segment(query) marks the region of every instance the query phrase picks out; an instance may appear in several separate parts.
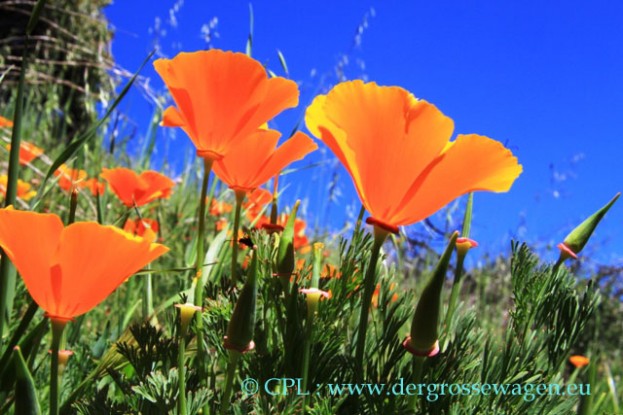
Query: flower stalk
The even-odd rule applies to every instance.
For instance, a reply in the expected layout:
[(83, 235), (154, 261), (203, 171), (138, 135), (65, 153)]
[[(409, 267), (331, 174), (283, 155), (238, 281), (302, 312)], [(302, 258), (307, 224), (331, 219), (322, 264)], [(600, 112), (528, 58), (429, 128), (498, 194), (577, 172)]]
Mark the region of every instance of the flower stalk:
[[(200, 202), (198, 212), (198, 226), (196, 248), (195, 277), (194, 305), (198, 307), (203, 307), (203, 297), (204, 285), (202, 276), (204, 257), (205, 255), (204, 242), (206, 207), (206, 198), (208, 189), (209, 179), (212, 167), (213, 160), (204, 157), (204, 174), (201, 187)], [(206, 352), (204, 344), (201, 339), (203, 330), (203, 319), (199, 318), (196, 323), (198, 335), (197, 348), (197, 357), (196, 361), (198, 374), (200, 379), (206, 379), (205, 372), (205, 360)]]
[(58, 415), (59, 387), (59, 355), (60, 345), (64, 329), (69, 320), (51, 317), (52, 336), (51, 355), (50, 386), (49, 403), (50, 415)]
[(369, 309), (376, 284), (376, 270), (381, 248), (385, 240), (389, 233), (389, 231), (378, 225), (374, 225), (374, 240), (369, 264), (364, 277), (364, 289), (361, 306), (356, 347), (355, 362), (355, 380), (360, 383), (363, 382), (363, 365)]
[(236, 202), (234, 220), (234, 226), (233, 230), (232, 245), (231, 274), (231, 280), (232, 286), (235, 286), (237, 282), (237, 269), (238, 245), (238, 234), (240, 226), (240, 221), (242, 204), (244, 200), (245, 196), (245, 192), (240, 190), (236, 190), (235, 193), (236, 198)]

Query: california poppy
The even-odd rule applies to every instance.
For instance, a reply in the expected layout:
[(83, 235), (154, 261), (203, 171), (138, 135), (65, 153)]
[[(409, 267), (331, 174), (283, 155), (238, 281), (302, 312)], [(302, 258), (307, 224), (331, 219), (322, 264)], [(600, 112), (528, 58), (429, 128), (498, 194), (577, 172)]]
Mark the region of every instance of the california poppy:
[(157, 220), (146, 218), (137, 218), (136, 220), (128, 219), (124, 225), (123, 230), (137, 236), (154, 240), (159, 230), (159, 224)]
[(268, 190), (261, 188), (257, 188), (247, 194), (247, 198), (242, 207), (245, 209), (247, 219), (251, 222), (263, 220), (260, 217), (265, 210), (265, 206), (272, 201), (272, 194)]
[(351, 175), (362, 203), (371, 215), (369, 222), (379, 225), (392, 232), (397, 232), (397, 227), (417, 222), (429, 216), (460, 195), (477, 190), (485, 190), (499, 192), (507, 191), (523, 169), (515, 157), (501, 143), (480, 135), (459, 135), (455, 141), (449, 141), (453, 131), (453, 121), (428, 102), (417, 99), (407, 91), (399, 87), (385, 87), (372, 83), (364, 83), (360, 80), (338, 84), (326, 95), (318, 95), (306, 112), (306, 125), (313, 134), (321, 139), (336, 155)]
[(0, 209), (0, 244), (21, 275), (28, 290), (35, 301), (54, 320), (67, 320), (87, 312), (100, 303), (131, 275), (147, 264), (168, 251), (168, 247), (153, 243), (112, 226), (105, 226), (92, 222), (78, 222), (65, 227), (59, 217), (53, 214), (18, 211), (11, 208)]
[(89, 179), (88, 179), (84, 182), (82, 187), (83, 187), (89, 190), (94, 197), (100, 195), (104, 194), (106, 187), (106, 183), (97, 179), (98, 178), (91, 178)]
[(285, 142), (277, 149), (277, 145), (280, 133), (274, 130), (258, 129), (253, 133), (241, 138), (230, 146), (227, 156), (217, 161), (214, 165), (214, 173), (234, 191), (249, 192), (259, 187), (282, 170), (286, 166), (296, 160), (300, 159), (318, 147), (306, 134), (299, 132)]
[[(25, 165), (42, 155), (44, 151), (40, 148), (26, 141), (22, 141), (20, 144), (19, 162), (21, 165)], [(10, 152), (11, 145), (7, 143), (6, 147)]]
[(58, 183), (60, 188), (66, 191), (71, 191), (77, 188), (82, 186), (87, 177), (87, 174), (85, 170), (77, 169), (73, 169), (63, 164), (54, 172), (54, 176), (59, 177)]
[(0, 128), (9, 128), (13, 126), (13, 122), (10, 120), (2, 116), (0, 116)]
[(232, 211), (233, 207), (232, 205), (224, 201), (220, 200), (212, 199), (209, 211), (211, 216), (219, 216)]
[(198, 156), (216, 161), (226, 155), (230, 147), (237, 139), (247, 136), (285, 109), (295, 107), (298, 103), (298, 89), (295, 82), (281, 77), (268, 78), (266, 70), (260, 63), (244, 54), (211, 49), (213, 50), (188, 53), (181, 53), (172, 59), (159, 59), (154, 62), (155, 69), (162, 78), (170, 91), (176, 106), (167, 107), (163, 115), (162, 125), (169, 127), (181, 127), (192, 141), (197, 149)]
[[(18, 178), (17, 187), (17, 197), (24, 201), (28, 201), (36, 195), (36, 191), (32, 190), (32, 188), (30, 184), (19, 179)], [(6, 196), (6, 191), (8, 179), (7, 175), (0, 175), (0, 195)]]
[(142, 206), (157, 199), (163, 198), (167, 198), (171, 195), (174, 182), (169, 178), (164, 175), (154, 171), (145, 171), (139, 175), (132, 170), (125, 168), (118, 168), (108, 169), (104, 168), (100, 176), (107, 181), (115, 195), (128, 207), (137, 206)]

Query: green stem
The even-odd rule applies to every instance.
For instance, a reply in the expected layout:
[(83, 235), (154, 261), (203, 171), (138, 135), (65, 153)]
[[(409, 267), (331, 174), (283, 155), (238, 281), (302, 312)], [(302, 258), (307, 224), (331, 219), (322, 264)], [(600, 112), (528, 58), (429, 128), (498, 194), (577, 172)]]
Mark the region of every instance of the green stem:
[(73, 224), (75, 221), (75, 217), (77, 208), (78, 198), (78, 193), (77, 189), (73, 189), (71, 190), (70, 201), (69, 214), (68, 216), (67, 225)]
[(49, 411), (49, 415), (58, 415), (59, 387), (59, 376), (58, 372), (59, 364), (59, 350), (63, 332), (68, 321), (67, 320), (51, 318), (52, 332), (52, 337), (51, 356), (52, 358), (50, 374), (50, 389), (49, 400), (50, 398)]
[(233, 237), (232, 253), (231, 266), (231, 274), (232, 286), (235, 286), (237, 282), (237, 268), (238, 246), (238, 235), (240, 224), (241, 209), (242, 203), (245, 197), (245, 192), (236, 190), (235, 192), (236, 198), (236, 203), (234, 220)]
[[(204, 289), (202, 273), (205, 254), (204, 249), (204, 242), (205, 222), (208, 186), (213, 160), (205, 158), (204, 161), (204, 176), (202, 182), (198, 215), (198, 225), (196, 261), (195, 270), (195, 293), (194, 304), (203, 308), (203, 295)], [(201, 385), (207, 385), (207, 378), (205, 365), (207, 352), (203, 340), (203, 319), (200, 314), (197, 319), (196, 327), (197, 331), (197, 346), (196, 359), (197, 371)], [(204, 413), (208, 413), (210, 406), (206, 404), (204, 408)]]
[[(204, 159), (204, 175), (202, 183), (199, 208), (198, 217), (198, 225), (196, 261), (195, 272), (196, 270), (195, 305), (202, 307), (203, 305), (203, 282), (202, 274), (204, 258), (205, 254), (204, 249), (205, 218), (206, 214), (206, 202), (209, 180), (209, 176), (211, 172), (213, 161), (209, 159)], [(201, 324), (202, 319), (198, 319), (198, 323)]]
[[(144, 281), (143, 304), (142, 308), (143, 314), (143, 319), (145, 320), (149, 319), (152, 314), (154, 310), (153, 305), (153, 296), (152, 275), (149, 271), (144, 277)], [(147, 264), (145, 267), (145, 270), (151, 270), (151, 264)]]
[(318, 303), (317, 301), (307, 301), (307, 312), (306, 333), (302, 365), (302, 376), (303, 380), (302, 385), (302, 390), (305, 395), (303, 406), (303, 413), (305, 413), (305, 409), (307, 406), (308, 397), (307, 393), (307, 389), (309, 373), (309, 362), (310, 358), (313, 332), (313, 327), (315, 315)]
[(101, 201), (101, 197), (99, 193), (100, 192), (96, 192), (96, 206), (97, 220), (99, 224), (103, 224), (103, 219)]
[[(423, 367), (425, 359), (425, 357), (421, 356), (413, 356), (412, 368), (413, 372), (413, 378), (412, 380), (415, 385), (421, 383), (421, 379), (423, 371)], [(409, 401), (409, 405), (417, 414), (417, 396), (419, 396), (415, 394), (410, 397)]]
[(355, 377), (357, 383), (363, 383), (363, 362), (365, 349), (366, 335), (368, 323), (368, 317), (370, 305), (375, 286), (376, 269), (379, 256), (380, 250), (388, 234), (387, 231), (375, 225), (374, 228), (374, 241), (371, 254), (370, 262), (364, 278), (364, 291), (361, 306), (356, 347), (355, 364)]
[(179, 340), (178, 355), (178, 370), (179, 374), (178, 379), (179, 394), (178, 401), (178, 409), (179, 415), (187, 415), (186, 400), (186, 385), (185, 352), (185, 333), (180, 330)]
[(220, 414), (225, 415), (228, 409), (229, 409), (232, 390), (233, 382), (235, 376), (237, 363), (241, 355), (240, 351), (229, 349), (229, 360), (227, 368), (227, 372), (226, 385), (221, 405), (221, 409)]

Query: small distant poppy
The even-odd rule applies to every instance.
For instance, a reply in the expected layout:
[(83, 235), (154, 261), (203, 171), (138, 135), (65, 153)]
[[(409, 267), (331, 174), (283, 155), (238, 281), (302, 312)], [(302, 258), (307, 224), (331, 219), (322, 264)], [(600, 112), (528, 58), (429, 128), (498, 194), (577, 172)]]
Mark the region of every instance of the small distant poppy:
[(154, 241), (156, 240), (157, 234), (159, 230), (159, 224), (157, 220), (146, 218), (137, 218), (136, 220), (128, 219), (124, 225), (123, 230), (132, 234), (138, 236)]
[(85, 170), (75, 169), (70, 168), (63, 164), (54, 172), (54, 176), (59, 177), (58, 183), (60, 188), (66, 191), (71, 191), (82, 186), (87, 177), (87, 174)]
[(108, 169), (104, 168), (100, 176), (107, 181), (115, 195), (128, 207), (145, 205), (157, 199), (167, 198), (171, 195), (174, 182), (166, 176), (160, 173), (151, 170), (138, 174), (132, 170), (125, 168), (118, 168)]
[[(36, 195), (36, 191), (34, 191), (29, 183), (25, 182), (18, 178), (17, 185), (17, 197), (24, 201), (28, 201), (32, 199)], [(6, 191), (8, 180), (7, 175), (0, 175), (0, 195), (6, 196)]]
[(89, 178), (91, 179), (87, 179), (83, 184), (83, 187), (89, 190), (94, 197), (98, 195), (100, 195), (104, 194), (106, 187), (106, 183), (97, 179), (98, 178)]
[[(43, 154), (44, 150), (26, 141), (21, 141), (20, 146), (19, 161), (20, 165), (26, 165)], [(10, 152), (11, 145), (7, 143), (6, 147)]]
[(131, 275), (147, 264), (168, 251), (167, 247), (130, 234), (112, 226), (105, 226), (92, 222), (78, 222), (65, 227), (58, 215), (19, 211), (10, 208), (0, 209), (0, 245), (16, 267), (32, 297), (51, 319), (68, 320), (87, 312), (100, 303)]
[(13, 122), (10, 120), (2, 116), (0, 116), (0, 128), (9, 128), (13, 126)]
[(316, 96), (306, 113), (306, 126), (330, 148), (346, 168), (353, 180), (361, 201), (372, 217), (367, 221), (392, 232), (397, 232), (397, 227), (414, 223), (426, 218), (460, 195), (477, 190), (485, 190), (499, 192), (507, 191), (522, 170), (515, 157), (501, 143), (480, 135), (459, 135), (455, 141), (449, 141), (453, 131), (453, 122), (430, 103), (417, 99), (407, 91), (399, 87), (385, 87), (357, 80), (338, 84), (328, 94)]
[(198, 156), (217, 161), (227, 154), (232, 144), (241, 138), (246, 137), (285, 109), (295, 107), (298, 103), (298, 89), (295, 82), (281, 77), (269, 77), (262, 64), (244, 54), (211, 49), (213, 50), (188, 53), (180, 53), (172, 59), (159, 59), (154, 62), (155, 70), (162, 78), (170, 91), (176, 106), (167, 107), (163, 115), (162, 125), (168, 127), (181, 127), (195, 145)]

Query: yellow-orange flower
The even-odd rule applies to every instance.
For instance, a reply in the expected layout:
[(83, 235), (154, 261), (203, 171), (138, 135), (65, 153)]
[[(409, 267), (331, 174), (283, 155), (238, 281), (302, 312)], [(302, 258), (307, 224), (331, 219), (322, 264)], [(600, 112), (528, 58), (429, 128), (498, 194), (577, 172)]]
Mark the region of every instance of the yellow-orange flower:
[(162, 125), (169, 127), (181, 127), (192, 141), (197, 149), (198, 156), (213, 160), (218, 160), (227, 154), (231, 145), (239, 138), (247, 136), (285, 109), (295, 107), (298, 103), (298, 89), (295, 82), (280, 77), (268, 78), (266, 70), (260, 63), (241, 53), (226, 52), (215, 49), (190, 53), (181, 53), (172, 59), (159, 59), (154, 62), (155, 69), (162, 78), (170, 91), (176, 106), (167, 108), (163, 115)]
[(157, 199), (163, 198), (167, 198), (171, 195), (174, 182), (169, 178), (164, 175), (154, 171), (145, 171), (139, 175), (132, 170), (125, 168), (118, 168), (108, 169), (104, 168), (100, 176), (107, 181), (112, 190), (116, 195), (127, 207), (138, 206), (142, 206)]
[(147, 264), (168, 251), (165, 246), (152, 243), (142, 238), (130, 234), (112, 226), (105, 226), (92, 222), (78, 222), (65, 227), (57, 215), (19, 211), (8, 208), (0, 210), (0, 244), (21, 275), (28, 290), (35, 301), (53, 319), (67, 320), (87, 312), (101, 302), (131, 275)]
[[(34, 191), (29, 183), (25, 182), (18, 178), (17, 187), (17, 197), (25, 201), (29, 201), (36, 195), (36, 191)], [(6, 191), (8, 180), (7, 175), (0, 175), (0, 195), (6, 196)]]
[(277, 149), (277, 145), (280, 135), (279, 131), (259, 129), (253, 133), (241, 138), (231, 145), (227, 156), (217, 161), (214, 165), (214, 172), (222, 181), (235, 191), (249, 192), (257, 188), (281, 171), (285, 167), (292, 162), (300, 159), (318, 147), (306, 134), (299, 132), (285, 142)]
[(87, 174), (85, 170), (75, 169), (70, 168), (63, 164), (54, 172), (54, 176), (59, 177), (58, 183), (60, 188), (66, 191), (71, 191), (75, 188), (81, 187), (86, 179), (87, 178)]
[(2, 116), (0, 116), (0, 128), (9, 128), (13, 126), (13, 122), (10, 120)]
[[(21, 141), (20, 146), (19, 161), (20, 165), (25, 165), (29, 163), (40, 156), (45, 152), (40, 148), (26, 141)], [(10, 152), (11, 145), (7, 143), (6, 147)]]
[(397, 227), (417, 222), (429, 216), (460, 195), (477, 190), (485, 190), (499, 192), (507, 191), (522, 170), (515, 157), (501, 143), (480, 135), (459, 135), (455, 141), (449, 141), (453, 131), (453, 121), (428, 102), (417, 99), (407, 91), (399, 87), (386, 87), (360, 81), (340, 83), (326, 95), (318, 95), (306, 112), (306, 125), (313, 134), (321, 139), (335, 154), (347, 169), (353, 180), (361, 201), (372, 217), (368, 221), (396, 233)]

